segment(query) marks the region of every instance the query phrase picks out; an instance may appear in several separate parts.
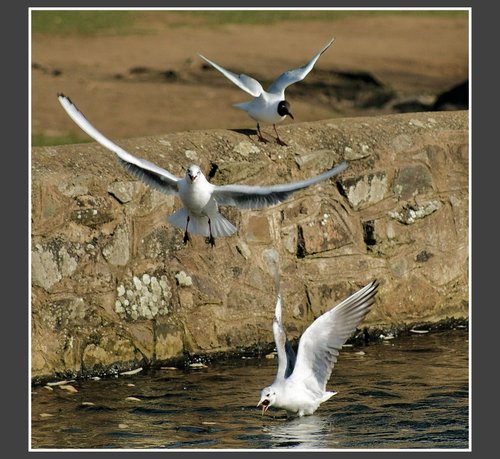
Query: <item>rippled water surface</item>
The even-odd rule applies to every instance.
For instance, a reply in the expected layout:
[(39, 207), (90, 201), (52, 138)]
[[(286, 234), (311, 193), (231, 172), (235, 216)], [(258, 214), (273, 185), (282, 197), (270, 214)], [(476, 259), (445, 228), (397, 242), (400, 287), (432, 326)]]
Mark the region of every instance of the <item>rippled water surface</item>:
[(347, 347), (342, 350), (327, 389), (339, 391), (337, 395), (322, 405), (314, 415), (300, 418), (287, 418), (285, 412), (271, 408), (263, 417), (256, 406), (261, 388), (271, 383), (276, 371), (276, 360), (251, 358), (211, 364), (206, 368), (183, 370), (166, 369), (115, 378), (71, 382), (77, 392), (69, 392), (56, 386), (51, 390), (39, 386), (32, 389), (31, 448), (61, 448), (107, 449), (111, 448), (246, 449), (306, 448), (310, 449), (441, 448), (469, 448), (468, 332), (457, 330), (410, 336), (361, 347)]

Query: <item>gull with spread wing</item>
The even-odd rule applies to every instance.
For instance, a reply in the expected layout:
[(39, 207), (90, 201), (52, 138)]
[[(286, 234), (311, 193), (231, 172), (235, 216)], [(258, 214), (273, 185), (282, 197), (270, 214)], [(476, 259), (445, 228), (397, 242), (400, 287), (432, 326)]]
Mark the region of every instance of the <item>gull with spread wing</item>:
[(234, 104), (234, 107), (241, 109), (247, 112), (249, 116), (257, 122), (257, 127), (258, 139), (262, 142), (268, 141), (262, 136), (259, 123), (261, 122), (273, 124), (277, 142), (281, 145), (286, 145), (286, 143), (280, 139), (276, 127), (276, 123), (283, 121), (287, 115), (294, 119), (290, 111), (290, 104), (285, 98), (285, 89), (289, 86), (304, 79), (312, 69), (322, 53), (328, 49), (335, 39), (332, 39), (329, 43), (324, 46), (308, 63), (301, 67), (289, 70), (283, 73), (276, 79), (272, 83), (266, 92), (259, 82), (250, 76), (243, 74), (237, 74), (227, 70), (200, 54), (198, 55), (216, 69), (241, 89), (254, 97), (251, 101), (242, 103)]
[(257, 406), (262, 406), (262, 415), (266, 412), (270, 406), (283, 409), (290, 413), (300, 416), (313, 414), (321, 404), (331, 398), (337, 392), (326, 391), (326, 386), (342, 346), (351, 335), (369, 311), (375, 300), (375, 296), (379, 283), (375, 280), (358, 291), (319, 317), (305, 330), (300, 339), (296, 356), (287, 338), (282, 324), (281, 295), (278, 291), (273, 324), (273, 333), (278, 356), (278, 368), (276, 377), (273, 383), (261, 391), (261, 398)]
[(239, 208), (256, 209), (274, 205), (282, 202), (295, 192), (332, 177), (347, 168), (346, 161), (323, 173), (305, 180), (291, 183), (266, 186), (254, 186), (234, 184), (220, 186), (209, 183), (199, 167), (195, 165), (189, 166), (184, 177), (180, 178), (151, 162), (134, 156), (120, 147), (100, 133), (86, 118), (67, 96), (59, 93), (58, 98), (62, 106), (75, 123), (91, 137), (105, 147), (115, 153), (127, 171), (155, 189), (168, 195), (178, 195), (184, 206), (169, 217), (168, 222), (173, 225), (184, 230), (184, 244), (189, 240), (189, 233), (197, 234), (208, 237), (211, 245), (215, 245), (214, 237), (230, 236), (236, 232), (237, 228), (219, 213), (218, 206), (234, 206)]

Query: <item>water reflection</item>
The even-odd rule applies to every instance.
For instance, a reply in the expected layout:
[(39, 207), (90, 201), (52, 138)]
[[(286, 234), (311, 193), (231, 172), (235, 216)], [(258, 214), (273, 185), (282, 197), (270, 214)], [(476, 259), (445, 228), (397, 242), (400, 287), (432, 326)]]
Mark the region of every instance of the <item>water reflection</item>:
[(138, 375), (92, 381), (74, 381), (77, 392), (71, 393), (56, 387), (50, 390), (43, 387), (33, 387), (31, 440), (32, 448), (155, 449), (299, 449), (450, 448), (468, 448), (469, 428), (468, 344), (466, 331), (454, 331), (396, 339), (387, 344), (342, 350), (327, 389), (338, 391), (337, 395), (324, 404), (311, 416), (287, 418), (285, 412), (271, 407), (264, 417), (256, 406), (261, 389), (273, 379), (276, 371), (276, 362), (264, 358), (222, 362), (197, 370), (150, 371)]
[(285, 418), (274, 424), (265, 426), (263, 430), (270, 438), (270, 442), (274, 448), (297, 448), (316, 449), (331, 448), (332, 446), (327, 440), (327, 435), (332, 435), (333, 424), (328, 417), (314, 414), (310, 416), (296, 417), (289, 419)]

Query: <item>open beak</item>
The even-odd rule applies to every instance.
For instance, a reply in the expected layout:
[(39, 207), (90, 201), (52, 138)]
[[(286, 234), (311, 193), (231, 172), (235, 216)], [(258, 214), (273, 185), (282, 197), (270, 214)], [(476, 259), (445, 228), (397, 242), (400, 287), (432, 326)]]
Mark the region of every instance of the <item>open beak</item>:
[(196, 178), (196, 175), (192, 176), (193, 175), (188, 174), (191, 181), (192, 182), (194, 182)]
[(268, 410), (270, 401), (266, 399), (260, 400), (257, 406), (258, 408), (261, 404), (262, 406), (262, 416)]

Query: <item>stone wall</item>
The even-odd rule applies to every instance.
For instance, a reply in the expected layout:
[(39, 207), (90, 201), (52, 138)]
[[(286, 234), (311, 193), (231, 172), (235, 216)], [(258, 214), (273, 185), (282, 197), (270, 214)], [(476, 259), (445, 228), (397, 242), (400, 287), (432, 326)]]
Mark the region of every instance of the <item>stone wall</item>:
[(179, 207), (179, 199), (158, 193), (127, 174), (109, 151), (95, 143), (32, 149), (32, 220), (31, 275), (32, 376), (36, 378), (59, 373), (95, 373), (188, 355), (232, 351), (272, 343), (271, 323), (274, 311), (275, 290), (270, 259), (279, 258), (285, 322), (291, 338), (297, 337), (314, 318), (375, 277), (382, 281), (376, 304), (363, 325), (371, 329), (396, 328), (468, 316), (468, 111), (422, 113), (368, 118), (334, 119), (321, 122), (280, 125), (280, 133), (290, 146), (257, 143), (254, 133), (219, 130), (189, 132), (118, 141), (124, 148), (182, 177), (187, 164), (198, 163), (214, 183), (272, 184), (298, 180), (320, 173), (347, 158), (350, 167), (337, 177), (297, 193), (283, 204), (258, 211), (223, 208), (222, 213), (240, 229), (235, 236), (217, 239), (214, 249), (197, 235), (184, 247), (181, 231), (167, 224), (166, 217)]

